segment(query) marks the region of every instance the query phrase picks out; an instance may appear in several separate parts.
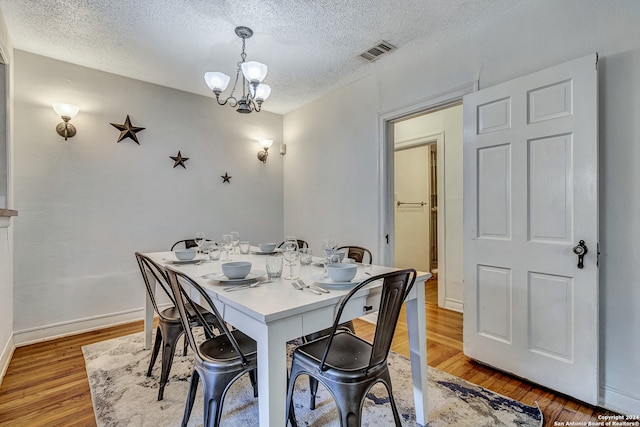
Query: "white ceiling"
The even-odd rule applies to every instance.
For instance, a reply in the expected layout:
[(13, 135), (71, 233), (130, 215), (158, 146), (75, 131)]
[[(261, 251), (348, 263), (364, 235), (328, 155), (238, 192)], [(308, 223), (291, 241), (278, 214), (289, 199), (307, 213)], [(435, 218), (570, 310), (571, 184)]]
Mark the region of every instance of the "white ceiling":
[[(246, 41), (247, 60), (256, 60), (268, 64), (269, 72), (265, 80), (272, 88), (272, 95), (264, 104), (264, 110), (283, 114), (308, 103), (335, 89), (372, 73), (389, 62), (405, 59), (422, 46), (436, 44), (447, 38), (456, 37), (475, 26), (487, 24), (526, 0), (207, 0), (0, 0), (0, 4), (15, 48), (64, 61), (206, 96), (213, 96), (203, 81), (205, 71), (221, 71), (235, 78), (235, 64), (240, 60), (241, 40), (233, 33), (236, 26), (243, 25), (254, 29), (254, 36)], [(359, 54), (381, 40), (388, 41), (399, 49), (370, 64), (359, 58)]]

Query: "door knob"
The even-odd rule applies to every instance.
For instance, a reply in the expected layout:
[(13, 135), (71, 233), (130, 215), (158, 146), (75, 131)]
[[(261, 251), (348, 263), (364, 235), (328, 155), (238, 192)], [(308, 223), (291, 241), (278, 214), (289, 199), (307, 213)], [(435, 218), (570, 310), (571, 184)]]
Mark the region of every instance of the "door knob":
[(574, 246), (573, 248), (573, 252), (578, 255), (578, 262), (577, 267), (581, 270), (584, 266), (584, 255), (588, 252), (588, 248), (585, 244), (584, 240), (580, 240), (578, 244), (579, 245)]

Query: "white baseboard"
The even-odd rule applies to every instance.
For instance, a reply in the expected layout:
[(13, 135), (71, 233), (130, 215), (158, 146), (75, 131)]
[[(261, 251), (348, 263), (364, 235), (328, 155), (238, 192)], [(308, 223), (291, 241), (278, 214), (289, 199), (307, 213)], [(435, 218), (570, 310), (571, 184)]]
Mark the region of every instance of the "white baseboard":
[(16, 347), (14, 341), (13, 334), (6, 343), (0, 354), (0, 386), (6, 373), (12, 357)]
[(444, 305), (442, 308), (458, 312), (463, 313), (463, 302), (458, 300), (447, 298), (445, 298)]
[(127, 323), (138, 320), (142, 320), (144, 316), (144, 308), (139, 308), (126, 311), (85, 318), (54, 324), (41, 326), (36, 328), (27, 329), (14, 332), (13, 337), (16, 347), (24, 346), (35, 343), (73, 335)]
[(640, 396), (631, 394), (631, 393), (618, 389), (614, 387), (606, 385), (600, 388), (601, 405), (603, 408), (625, 415), (636, 415), (640, 414)]

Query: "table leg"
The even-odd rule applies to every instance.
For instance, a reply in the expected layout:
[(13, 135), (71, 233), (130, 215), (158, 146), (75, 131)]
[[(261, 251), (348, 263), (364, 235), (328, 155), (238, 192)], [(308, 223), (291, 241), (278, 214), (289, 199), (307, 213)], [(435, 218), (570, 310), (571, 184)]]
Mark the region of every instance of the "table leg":
[(427, 395), (427, 361), (426, 338), (425, 288), (425, 281), (415, 282), (416, 298), (407, 300), (406, 305), (406, 310), (412, 374), (416, 415), (416, 423), (422, 426), (427, 425), (428, 418)]
[(258, 385), (259, 419), (259, 426), (284, 426), (286, 420), (285, 413), (287, 385), (287, 374), (286, 341), (283, 329), (273, 326), (267, 327), (257, 340), (258, 368)]

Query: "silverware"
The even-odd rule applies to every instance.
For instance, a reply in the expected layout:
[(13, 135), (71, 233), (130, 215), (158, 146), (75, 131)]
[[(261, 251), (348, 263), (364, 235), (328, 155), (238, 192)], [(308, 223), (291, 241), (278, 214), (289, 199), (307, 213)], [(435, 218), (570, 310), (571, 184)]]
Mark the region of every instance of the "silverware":
[(253, 288), (258, 286), (263, 282), (254, 282), (256, 283), (226, 287), (222, 289), (225, 291), (230, 292), (249, 288)]
[(307, 289), (318, 295), (322, 295), (322, 293), (303, 284), (301, 285), (299, 282), (293, 281), (291, 283), (294, 288), (298, 290), (305, 291), (303, 290)]
[(304, 288), (309, 288), (309, 289), (318, 291), (324, 293), (330, 293), (330, 291), (320, 287), (313, 285), (307, 285), (303, 280), (299, 280), (298, 283)]

